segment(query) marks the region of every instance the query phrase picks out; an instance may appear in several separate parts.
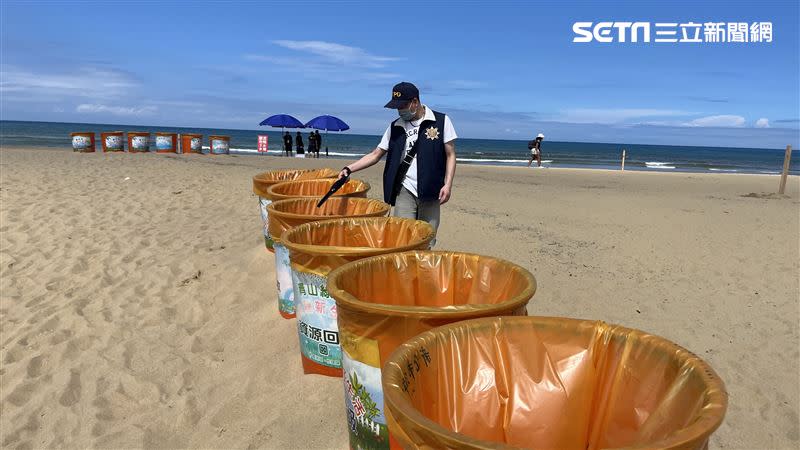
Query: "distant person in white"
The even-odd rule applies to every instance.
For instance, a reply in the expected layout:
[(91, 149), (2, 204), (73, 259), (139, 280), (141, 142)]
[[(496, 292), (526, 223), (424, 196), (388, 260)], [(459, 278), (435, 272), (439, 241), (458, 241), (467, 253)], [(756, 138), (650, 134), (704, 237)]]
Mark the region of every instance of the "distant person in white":
[(529, 142), (528, 147), (531, 152), (530, 159), (529, 157), (528, 167), (530, 167), (534, 159), (537, 160), (538, 167), (542, 167), (541, 148), (541, 143), (544, 139), (544, 135), (540, 132), (535, 139)]
[(450, 199), (456, 164), (455, 145), (456, 133), (449, 116), (432, 110), (420, 102), (418, 89), (411, 83), (403, 82), (394, 86), (391, 100), (384, 107), (398, 110), (399, 117), (388, 126), (378, 146), (370, 153), (342, 169), (340, 178), (376, 164), (386, 154), (387, 158), (383, 176), (384, 200), (394, 207), (393, 216), (423, 220), (429, 223), (437, 230), (440, 222), (440, 207)]

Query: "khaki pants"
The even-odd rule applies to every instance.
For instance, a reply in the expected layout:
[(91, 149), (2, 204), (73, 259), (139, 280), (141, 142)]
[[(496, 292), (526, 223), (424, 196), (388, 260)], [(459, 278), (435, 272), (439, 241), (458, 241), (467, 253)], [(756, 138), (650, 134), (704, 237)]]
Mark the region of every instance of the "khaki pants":
[[(440, 218), (440, 205), (438, 200), (426, 201), (421, 201), (405, 188), (402, 188), (396, 199), (395, 205), (393, 211), (393, 215), (397, 217), (407, 218), (421, 220), (430, 223), (433, 227), (435, 233), (438, 229)], [(431, 240), (431, 248), (435, 245), (436, 239)]]

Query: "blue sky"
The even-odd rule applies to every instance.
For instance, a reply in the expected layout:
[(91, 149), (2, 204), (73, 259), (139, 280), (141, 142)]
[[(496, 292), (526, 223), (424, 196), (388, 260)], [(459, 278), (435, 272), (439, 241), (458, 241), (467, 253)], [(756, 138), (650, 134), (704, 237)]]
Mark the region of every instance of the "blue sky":
[[(19, 2), (3, 0), (1, 8), (0, 113), (4, 119), (257, 129), (257, 123), (269, 114), (290, 113), (305, 121), (319, 114), (335, 114), (349, 123), (355, 133), (380, 134), (396, 113), (382, 108), (394, 83), (405, 80), (419, 85), (423, 102), (451, 116), (460, 137), (526, 139), (541, 131), (551, 140), (779, 148), (800, 143), (800, 15), (799, 2), (664, 2), (547, 2), (531, 5), (519, 2), (389, 2), (379, 5), (364, 1), (290, 3), (222, 2)], [(577, 21), (697, 22), (772, 22), (772, 43), (573, 43), (572, 24)]]

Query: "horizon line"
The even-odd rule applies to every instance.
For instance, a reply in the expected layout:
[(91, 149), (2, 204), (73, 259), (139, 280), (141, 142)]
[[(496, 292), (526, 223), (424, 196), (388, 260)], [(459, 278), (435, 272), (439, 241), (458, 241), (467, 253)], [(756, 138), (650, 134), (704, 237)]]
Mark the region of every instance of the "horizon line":
[[(771, 151), (780, 150), (784, 152), (785, 148), (725, 146), (691, 145), (678, 145), (629, 142), (624, 143), (585, 141), (582, 140), (568, 141), (551, 140), (547, 142), (560, 143), (595, 144), (606, 145), (616, 145), (620, 146), (629, 145), (661, 147), (689, 147), (708, 148), (770, 150)], [(61, 124), (78, 124), (112, 126), (141, 127), (156, 128), (162, 125), (137, 125), (113, 123), (77, 122), (58, 122), (34, 120), (0, 119), (0, 122), (19, 122)], [(234, 128), (212, 127), (180, 126), (164, 125), (165, 128), (208, 129), (213, 129), (237, 131), (246, 131), (257, 132), (262, 130), (267, 131), (280, 132), (288, 130), (311, 130), (314, 128), (289, 128), (285, 130), (274, 127), (267, 127), (248, 129)], [(460, 137), (457, 139), (468, 140), (483, 140), (517, 142), (525, 142), (529, 139), (474, 138), (466, 138)], [(380, 138), (380, 134), (370, 134), (339, 132), (334, 133), (343, 133), (353, 136), (367, 136)], [(800, 151), (800, 146), (795, 149), (793, 145), (792, 153)], [(796, 130), (792, 128), (784, 128), (788, 130)], [(793, 144), (787, 144), (788, 147)], [(800, 132), (800, 128), (796, 131)], [(125, 132), (125, 130), (118, 130)]]

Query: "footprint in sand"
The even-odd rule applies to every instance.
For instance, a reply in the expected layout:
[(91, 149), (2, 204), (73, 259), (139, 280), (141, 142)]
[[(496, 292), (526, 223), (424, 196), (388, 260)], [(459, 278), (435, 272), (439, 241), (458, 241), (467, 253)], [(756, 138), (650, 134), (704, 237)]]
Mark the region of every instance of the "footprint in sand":
[(43, 366), (46, 364), (47, 360), (46, 356), (42, 355), (38, 355), (30, 359), (26, 370), (28, 378), (36, 378), (41, 375)]
[(24, 381), (15, 388), (4, 400), (15, 406), (21, 406), (25, 404), (29, 401), (36, 389), (39, 383), (39, 379), (34, 381)]
[(69, 383), (59, 399), (59, 402), (62, 406), (69, 407), (80, 401), (82, 388), (80, 379), (81, 373), (75, 369), (71, 369), (71, 373)]
[(77, 263), (72, 267), (71, 272), (73, 274), (78, 274), (86, 272), (89, 268), (89, 266), (87, 262), (85, 257), (80, 257), (78, 263)]
[[(15, 443), (24, 437), (33, 437), (40, 430), (40, 423), (39, 421), (41, 409), (37, 409), (28, 416), (28, 420), (24, 425), (10, 433), (2, 443), (2, 447), (9, 447), (10, 445)], [(24, 441), (15, 447), (18, 449), (33, 448), (29, 441)]]

